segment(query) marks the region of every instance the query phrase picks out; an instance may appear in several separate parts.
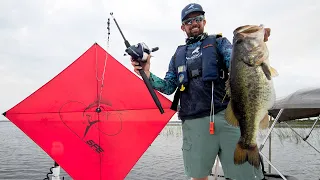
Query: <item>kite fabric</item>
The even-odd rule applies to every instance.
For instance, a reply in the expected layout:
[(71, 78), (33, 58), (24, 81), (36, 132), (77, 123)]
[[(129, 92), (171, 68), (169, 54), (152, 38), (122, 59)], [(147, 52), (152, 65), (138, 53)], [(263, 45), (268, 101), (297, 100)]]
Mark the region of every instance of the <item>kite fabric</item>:
[(172, 102), (158, 92), (156, 93), (166, 113), (161, 114), (158, 109), (143, 81), (106, 52), (102, 47), (95, 43), (83, 54), (59, 74), (28, 97), (3, 114), (38, 145), (68, 173), (73, 179), (94, 180), (112, 179), (117, 180), (124, 179), (136, 163), (175, 113), (170, 107)]

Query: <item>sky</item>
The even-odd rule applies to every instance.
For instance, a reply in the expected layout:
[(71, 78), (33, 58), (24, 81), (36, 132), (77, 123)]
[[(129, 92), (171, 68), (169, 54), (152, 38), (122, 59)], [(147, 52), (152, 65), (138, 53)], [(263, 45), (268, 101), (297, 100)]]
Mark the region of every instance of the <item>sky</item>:
[[(239, 26), (247, 24), (263, 24), (271, 29), (271, 35), (267, 44), (269, 50), (271, 66), (275, 68), (280, 75), (274, 79), (274, 84), (278, 98), (285, 96), (299, 89), (320, 86), (320, 62), (319, 58), (320, 52), (320, 21), (316, 19), (320, 16), (320, 2), (316, 0), (267, 1), (257, 0), (236, 0), (218, 1), (200, 0), (196, 1), (184, 0), (155, 0), (151, 1), (143, 0), (89, 0), (30, 0), (26, 1), (20, 0), (1, 0), (0, 6), (0, 111), (4, 112), (28, 96), (64, 69), (96, 42), (126, 67), (133, 71), (129, 56), (123, 56), (125, 48), (123, 40), (112, 18), (109, 45), (107, 47), (107, 20), (112, 12), (127, 39), (132, 44), (144, 42), (150, 47), (158, 46), (159, 50), (153, 54), (151, 61), (151, 72), (163, 78), (167, 70), (170, 59), (178, 45), (183, 44), (186, 36), (180, 29), (180, 19), (181, 11), (189, 2), (196, 2), (201, 4), (206, 12), (207, 24), (205, 30), (210, 34), (221, 33), (232, 42), (232, 31)], [(171, 101), (174, 96), (167, 96)]]

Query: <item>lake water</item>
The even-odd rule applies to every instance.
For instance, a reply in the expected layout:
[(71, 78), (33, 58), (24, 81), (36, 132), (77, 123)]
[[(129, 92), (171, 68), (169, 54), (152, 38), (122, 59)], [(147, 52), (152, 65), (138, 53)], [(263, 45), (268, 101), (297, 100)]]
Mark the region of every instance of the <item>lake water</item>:
[[(28, 179), (33, 180), (40, 179), (44, 179), (50, 168), (53, 164), (53, 160), (40, 148), (21, 131), (10, 122), (0, 122), (0, 155), (1, 159), (0, 164), (0, 180), (7, 180), (11, 179), (18, 180), (24, 180)], [(188, 178), (184, 175), (181, 148), (181, 126), (174, 126), (168, 125), (155, 140), (131, 171), (126, 178), (126, 180), (157, 179), (183, 180)], [(272, 136), (272, 162), (277, 168), (281, 172), (285, 174), (294, 176), (299, 179), (304, 180), (320, 180), (320, 154), (307, 144), (295, 136), (290, 129), (284, 128), (278, 128), (273, 131)], [(320, 128), (316, 128), (309, 137), (308, 141), (319, 150), (320, 148)], [(310, 129), (301, 128), (295, 130), (305, 138)], [(268, 140), (262, 152), (268, 157)], [(62, 170), (61, 174), (66, 180), (71, 178)], [(259, 134), (259, 141), (262, 141), (264, 137), (264, 132)], [(265, 162), (265, 170), (268, 171), (268, 164)], [(272, 173), (276, 173), (272, 167)]]

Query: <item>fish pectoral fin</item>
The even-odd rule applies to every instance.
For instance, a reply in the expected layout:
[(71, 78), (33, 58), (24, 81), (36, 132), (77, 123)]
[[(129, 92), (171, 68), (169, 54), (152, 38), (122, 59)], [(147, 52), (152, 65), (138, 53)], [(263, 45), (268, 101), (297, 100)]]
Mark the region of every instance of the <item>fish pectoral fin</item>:
[(269, 127), (269, 119), (268, 112), (260, 122), (259, 127), (261, 129), (265, 129)]
[(271, 77), (275, 77), (279, 75), (278, 74), (277, 70), (270, 66), (269, 66), (265, 63), (261, 63), (261, 65), (262, 69), (268, 80), (271, 80)]
[(276, 69), (270, 66), (269, 66), (272, 78), (273, 77), (275, 77), (279, 75)]
[(239, 125), (239, 123), (232, 109), (231, 102), (230, 100), (227, 106), (225, 114), (225, 118), (228, 123), (228, 124), (238, 127)]

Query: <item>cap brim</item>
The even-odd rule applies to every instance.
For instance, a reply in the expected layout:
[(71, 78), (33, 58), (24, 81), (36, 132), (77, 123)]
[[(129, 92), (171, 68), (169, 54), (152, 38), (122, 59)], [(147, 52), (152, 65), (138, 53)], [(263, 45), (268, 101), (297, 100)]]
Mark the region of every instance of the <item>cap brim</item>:
[(205, 14), (205, 11), (197, 10), (193, 11), (192, 11), (186, 14), (182, 20), (183, 22), (190, 13), (199, 12), (203, 15)]

